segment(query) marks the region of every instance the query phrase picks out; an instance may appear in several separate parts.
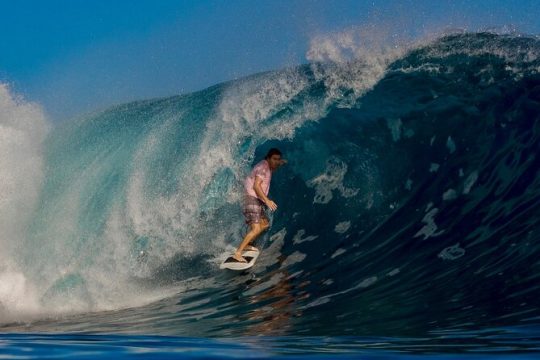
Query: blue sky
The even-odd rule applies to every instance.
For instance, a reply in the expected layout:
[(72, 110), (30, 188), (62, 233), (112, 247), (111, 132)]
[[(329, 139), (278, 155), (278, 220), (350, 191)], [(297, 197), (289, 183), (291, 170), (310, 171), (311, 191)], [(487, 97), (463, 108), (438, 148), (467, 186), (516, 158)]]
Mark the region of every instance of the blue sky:
[(146, 0), (75, 0), (21, 1), (0, 0), (0, 82), (9, 83), (14, 92), (42, 105), (52, 121), (61, 121), (115, 104), (133, 100), (173, 95), (198, 90), (217, 83), (262, 71), (304, 63), (310, 41), (314, 37), (372, 23), (388, 31), (413, 36), (421, 36), (446, 28), (465, 28), (471, 30), (509, 25), (524, 33), (540, 34), (540, 0), (430, 0), (351, 1), (347, 0), (290, 0), (260, 1), (234, 0), (224, 1), (200, 0), (196, 1)]

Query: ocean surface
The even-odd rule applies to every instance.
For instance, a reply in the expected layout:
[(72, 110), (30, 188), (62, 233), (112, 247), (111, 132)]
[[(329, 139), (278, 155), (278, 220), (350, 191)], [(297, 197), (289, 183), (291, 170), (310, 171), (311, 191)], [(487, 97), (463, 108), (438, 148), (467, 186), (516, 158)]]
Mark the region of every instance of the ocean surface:
[[(260, 74), (217, 85), (195, 93), (121, 105), (59, 125), (50, 125), (36, 104), (27, 103), (0, 86), (0, 249), (0, 358), (214, 358), (227, 357), (412, 359), (495, 358), (530, 359), (540, 357), (540, 39), (516, 34), (459, 33), (400, 48), (375, 49), (343, 59), (329, 59), (323, 49), (310, 51), (308, 64)], [(241, 273), (219, 270), (219, 263), (237, 246), (246, 229), (241, 212), (242, 180), (271, 147), (279, 147), (289, 163), (274, 173), (270, 196), (278, 205), (269, 232), (257, 242), (262, 252), (254, 268)]]

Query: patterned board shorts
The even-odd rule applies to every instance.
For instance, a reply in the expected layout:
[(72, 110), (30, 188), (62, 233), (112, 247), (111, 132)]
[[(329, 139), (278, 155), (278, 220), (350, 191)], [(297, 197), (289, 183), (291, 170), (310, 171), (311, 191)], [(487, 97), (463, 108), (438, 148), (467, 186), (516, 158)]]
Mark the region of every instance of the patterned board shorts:
[(265, 206), (261, 200), (257, 198), (250, 196), (245, 196), (244, 201), (243, 212), (246, 222), (246, 224), (250, 225), (256, 223), (260, 223), (262, 219), (269, 221), (264, 210)]

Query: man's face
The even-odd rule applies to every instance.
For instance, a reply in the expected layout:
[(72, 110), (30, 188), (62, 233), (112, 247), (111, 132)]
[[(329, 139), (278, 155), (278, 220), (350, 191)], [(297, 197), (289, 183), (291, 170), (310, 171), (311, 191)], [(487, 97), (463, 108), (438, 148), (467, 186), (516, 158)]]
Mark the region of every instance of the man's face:
[(274, 169), (278, 168), (281, 163), (281, 156), (276, 154), (273, 154), (268, 160), (269, 166), (271, 170), (276, 170)]

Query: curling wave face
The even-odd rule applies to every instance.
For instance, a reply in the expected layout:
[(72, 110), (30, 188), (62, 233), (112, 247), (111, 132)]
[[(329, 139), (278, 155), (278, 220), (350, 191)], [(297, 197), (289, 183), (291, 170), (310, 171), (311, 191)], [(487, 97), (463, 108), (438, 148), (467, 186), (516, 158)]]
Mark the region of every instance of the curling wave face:
[[(462, 331), (537, 323), (540, 311), (535, 300), (539, 295), (539, 248), (536, 240), (540, 225), (539, 136), (536, 130), (540, 119), (540, 45), (537, 39), (480, 33), (447, 36), (405, 52), (384, 53), (331, 64), (316, 62), (295, 68), (252, 76), (184, 96), (126, 104), (54, 131), (45, 144), (43, 156), (47, 168), (38, 201), (20, 245), (12, 253), (43, 312), (112, 310), (146, 304), (133, 315), (128, 310), (85, 315), (66, 321), (68, 328), (198, 335), (293, 334), (313, 335), (412, 334), (440, 331)], [(217, 269), (220, 255), (238, 242), (244, 230), (239, 207), (242, 178), (270, 146), (278, 146), (290, 162), (274, 175), (271, 196), (279, 205), (264, 250), (251, 274), (232, 276)], [(114, 327), (117, 323), (138, 325), (137, 329)]]

